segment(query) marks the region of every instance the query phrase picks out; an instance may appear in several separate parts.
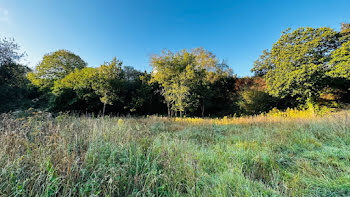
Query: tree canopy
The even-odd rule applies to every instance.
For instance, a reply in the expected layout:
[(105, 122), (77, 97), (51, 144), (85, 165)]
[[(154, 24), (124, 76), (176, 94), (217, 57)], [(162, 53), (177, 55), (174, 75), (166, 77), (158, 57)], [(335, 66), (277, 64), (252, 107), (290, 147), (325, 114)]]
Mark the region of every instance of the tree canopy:
[(305, 100), (318, 97), (321, 91), (329, 85), (327, 81), (332, 80), (327, 76), (335, 76), (334, 74), (326, 75), (326, 73), (335, 73), (328, 70), (337, 70), (337, 66), (342, 67), (334, 58), (341, 59), (339, 50), (346, 51), (346, 45), (341, 47), (344, 41), (341, 33), (327, 27), (315, 28), (302, 28), (292, 31), (289, 29), (283, 33), (279, 40), (274, 44), (270, 52), (265, 50), (260, 58), (256, 62), (252, 70), (256, 75), (265, 76), (267, 84), (267, 90), (271, 95), (283, 98), (289, 96), (294, 97), (298, 99)]
[(111, 105), (118, 99), (121, 86), (120, 83), (122, 79), (122, 62), (114, 58), (111, 62), (107, 62), (100, 66), (101, 67), (93, 68), (88, 67), (81, 69), (76, 69), (61, 80), (57, 80), (54, 85), (53, 90), (54, 95), (60, 98), (65, 97), (69, 90), (74, 92), (76, 98), (72, 99), (69, 103), (71, 105), (84, 101), (94, 100), (97, 96), (103, 104), (103, 108), (102, 113), (104, 114), (106, 104)]
[(91, 113), (125, 115), (131, 114), (135, 115), (164, 114), (168, 111), (168, 116), (220, 116), (264, 113), (274, 108), (285, 109), (289, 107), (307, 107), (313, 104), (332, 106), (339, 106), (350, 103), (350, 25), (343, 23), (340, 32), (327, 27), (314, 28), (308, 27), (284, 31), (278, 41), (268, 50), (264, 50), (259, 58), (255, 61), (252, 71), (256, 76), (246, 77), (237, 77), (225, 61), (221, 61), (215, 54), (201, 47), (190, 50), (185, 49), (175, 52), (165, 49), (161, 54), (152, 56), (150, 60), (151, 72), (137, 70), (115, 58), (111, 61), (95, 67), (87, 67), (87, 63), (77, 55), (67, 50), (60, 50), (46, 54), (34, 70), (20, 63), (24, 53), (20, 53), (19, 46), (11, 39), (0, 39), (0, 98), (0, 112), (36, 107), (53, 112), (67, 111), (81, 113)]
[(156, 55), (152, 57), (151, 64), (153, 68), (151, 82), (158, 82), (162, 87), (162, 92), (168, 107), (168, 115), (179, 112), (181, 117), (184, 112), (191, 107), (197, 108), (200, 104), (204, 109), (204, 101), (206, 94), (205, 90), (209, 83), (213, 83), (221, 77), (232, 75), (232, 71), (223, 62), (221, 65), (215, 55), (208, 51), (202, 48), (197, 48), (190, 51), (184, 50), (174, 53), (170, 51), (163, 51), (162, 55)]
[(77, 69), (81, 69), (86, 67), (87, 63), (78, 56), (71, 52), (67, 50), (58, 50), (58, 51), (44, 55), (43, 59), (35, 69), (34, 71), (28, 74), (28, 79), (35, 85), (43, 89), (48, 88), (52, 88), (56, 80), (62, 79), (70, 73)]
[(101, 102), (104, 104), (102, 114), (104, 114), (106, 105), (112, 105), (114, 101), (118, 100), (119, 96), (120, 97), (119, 93), (121, 92), (122, 70), (122, 62), (114, 58), (111, 62), (103, 64), (98, 68), (97, 69), (97, 77), (93, 84), (93, 88), (100, 97)]
[(344, 78), (350, 80), (350, 41), (349, 41), (345, 43), (331, 54), (331, 60), (329, 64), (330, 65), (329, 70), (327, 73), (329, 76), (333, 77), (337, 77)]
[(20, 50), (19, 45), (13, 40), (15, 39), (1, 38), (0, 39), (0, 66), (4, 65), (5, 64), (15, 63), (23, 57), (24, 57), (25, 53), (21, 53)]
[(27, 79), (26, 74), (32, 70), (27, 66), (19, 63), (21, 59), (25, 56), (25, 53), (21, 53), (19, 45), (15, 43), (14, 39), (0, 38), (0, 102), (0, 112), (15, 110), (19, 109), (23, 109), (34, 106), (34, 104), (32, 101), (33, 97), (37, 96), (36, 94), (36, 90), (31, 84), (29, 80)]

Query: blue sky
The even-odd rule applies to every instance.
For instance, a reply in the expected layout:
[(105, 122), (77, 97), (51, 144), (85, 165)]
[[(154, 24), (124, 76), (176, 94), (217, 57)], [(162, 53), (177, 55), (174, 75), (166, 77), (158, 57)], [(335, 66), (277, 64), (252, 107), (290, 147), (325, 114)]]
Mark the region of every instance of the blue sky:
[(250, 75), (250, 70), (254, 62), (264, 49), (271, 48), (272, 44), (278, 40), (282, 31), (290, 27), (294, 29), (307, 26), (316, 27), (326, 26), (339, 30), (341, 22), (350, 22), (350, 0), (279, 0), (271, 1), (267, 0), (245, 1), (241, 0), (221, 1), (159, 0), (155, 1), (137, 0), (110, 1), (104, 0), (0, 0), (0, 37), (13, 37), (27, 53), (27, 63), (31, 66), (36, 66), (44, 54), (60, 49), (67, 49), (77, 54), (87, 62), (89, 66), (98, 66), (105, 61), (109, 61), (115, 56), (126, 64), (138, 69), (150, 71), (149, 60), (151, 55), (160, 53), (164, 48), (177, 51), (184, 48), (189, 49), (201, 46), (211, 51), (221, 59), (225, 59), (239, 77)]

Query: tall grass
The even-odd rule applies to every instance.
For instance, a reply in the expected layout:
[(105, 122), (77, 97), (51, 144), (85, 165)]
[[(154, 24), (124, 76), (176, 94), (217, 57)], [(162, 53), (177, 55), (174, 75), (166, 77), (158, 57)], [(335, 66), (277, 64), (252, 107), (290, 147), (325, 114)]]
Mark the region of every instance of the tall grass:
[(128, 196), (350, 196), (350, 112), (343, 112), (326, 116), (307, 119), (283, 119), (262, 121), (260, 117), (252, 117), (228, 124), (217, 124), (206, 120), (200, 124), (155, 117), (144, 118), (90, 117), (78, 117), (62, 115), (55, 118), (45, 113), (36, 113), (29, 116), (19, 117), (13, 114), (3, 114), (0, 119), (0, 196)]
[(329, 115), (334, 111), (330, 108), (324, 107), (319, 108), (318, 106), (305, 109), (288, 108), (284, 111), (279, 110), (275, 108), (266, 113), (259, 114), (254, 116), (230, 117), (225, 116), (224, 118), (209, 118), (187, 117), (188, 118), (178, 117), (174, 118), (175, 121), (198, 125), (209, 124), (223, 125), (240, 124), (265, 123), (287, 122), (294, 121), (292, 122), (299, 121), (303, 121), (307, 120), (318, 119), (323, 116)]

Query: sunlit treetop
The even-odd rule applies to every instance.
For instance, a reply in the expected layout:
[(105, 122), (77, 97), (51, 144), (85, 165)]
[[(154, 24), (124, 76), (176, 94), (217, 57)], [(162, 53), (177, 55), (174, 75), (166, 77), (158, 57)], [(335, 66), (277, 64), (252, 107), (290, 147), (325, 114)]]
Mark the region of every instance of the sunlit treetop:
[(71, 52), (67, 50), (58, 50), (58, 51), (51, 53), (45, 55), (42, 60), (35, 69), (34, 71), (28, 74), (28, 78), (30, 79), (33, 84), (41, 88), (49, 88), (53, 87), (55, 81), (63, 78), (76, 69), (81, 69), (86, 67), (87, 63), (78, 56)]
[(275, 43), (270, 51), (265, 50), (259, 59), (256, 61), (252, 70), (257, 76), (265, 76), (267, 84), (267, 90), (271, 95), (281, 97), (291, 96), (303, 99), (314, 97), (315, 98), (325, 86), (327, 77), (326, 73), (330, 65), (330, 61), (336, 56), (333, 52), (339, 48), (346, 40), (344, 34), (327, 27), (315, 28), (305, 27), (307, 28), (299, 28), (293, 31), (289, 29), (283, 32), (279, 40)]
[(333, 52), (331, 56), (333, 58), (332, 59), (329, 64), (330, 66), (330, 71), (327, 73), (329, 76), (336, 77), (344, 78), (350, 80), (350, 41), (344, 43), (341, 47)]

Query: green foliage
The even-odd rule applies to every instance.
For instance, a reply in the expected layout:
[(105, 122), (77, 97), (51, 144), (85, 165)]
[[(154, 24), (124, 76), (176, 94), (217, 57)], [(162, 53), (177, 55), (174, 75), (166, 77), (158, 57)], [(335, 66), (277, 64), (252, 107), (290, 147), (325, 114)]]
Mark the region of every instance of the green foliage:
[(28, 67), (17, 63), (25, 54), (20, 52), (19, 44), (15, 43), (13, 39), (0, 39), (0, 102), (0, 113), (5, 112), (18, 110), (36, 106), (36, 105), (32, 100), (37, 96), (37, 92), (35, 88), (31, 85), (29, 81), (26, 77), (26, 74), (32, 70)]
[(35, 69), (34, 71), (28, 74), (28, 79), (36, 86), (44, 90), (45, 88), (48, 92), (54, 85), (54, 82), (63, 78), (76, 69), (81, 69), (86, 67), (87, 63), (83, 61), (80, 57), (69, 51), (65, 50), (58, 50), (58, 51), (44, 55), (43, 59)]
[(106, 104), (111, 105), (114, 103), (112, 102), (117, 100), (119, 95), (118, 94), (121, 90), (121, 86), (122, 62), (114, 58), (110, 63), (106, 63), (100, 66), (97, 71), (97, 77), (93, 84), (93, 88), (100, 97), (101, 101), (104, 105), (102, 113), (103, 115), (105, 112), (105, 108)]
[(12, 110), (25, 109), (36, 105), (31, 101), (36, 97), (37, 93), (36, 89), (31, 85), (29, 81), (26, 77), (27, 72), (29, 72), (31, 68), (15, 63), (8, 63), (1, 66), (0, 67), (0, 112), (6, 112)]
[(132, 114), (136, 114), (140, 115), (145, 114), (152, 114), (159, 113), (163, 114), (165, 109), (163, 97), (160, 93), (160, 89), (159, 84), (155, 83), (150, 84), (151, 75), (145, 71), (143, 73), (134, 69), (134, 68), (127, 66), (123, 67), (123, 77), (122, 90), (120, 102), (119, 106), (121, 107), (120, 111), (127, 114), (131, 113)]
[(199, 93), (195, 95), (200, 95), (199, 100), (199, 104), (200, 111), (199, 115), (204, 116), (209, 116), (207, 115), (216, 116), (227, 116), (231, 115), (235, 113), (239, 110), (237, 105), (238, 95), (236, 89), (235, 89), (237, 78), (231, 75), (226, 76), (222, 76), (213, 82), (207, 83), (202, 86), (197, 87), (194, 91), (199, 91)]
[(324, 87), (323, 83), (325, 79), (325, 72), (324, 68), (326, 63), (330, 60), (330, 53), (337, 45), (337, 39), (338, 33), (330, 28), (300, 28), (290, 33), (288, 32), (284, 32), (279, 41), (275, 43), (271, 51), (270, 57), (275, 67), (274, 69), (268, 71), (266, 75), (268, 88), (269, 93), (275, 96), (284, 97), (288, 95), (299, 97), (303, 99), (310, 97), (317, 97), (319, 93)]
[(251, 115), (256, 114), (260, 114), (264, 112), (268, 112), (269, 111), (276, 106), (279, 100), (276, 98), (263, 91), (256, 89), (248, 89), (241, 92), (240, 91), (241, 100), (237, 103), (240, 107), (244, 114), (249, 114)]
[[(71, 102), (68, 102), (68, 105), (76, 105), (76, 103), (80, 103), (81, 101), (85, 101), (87, 106), (95, 103), (89, 103), (89, 101), (94, 101), (97, 95), (99, 97), (100, 101), (104, 105), (103, 109), (102, 114), (104, 114), (106, 105), (112, 105), (114, 100), (115, 102), (118, 98), (118, 94), (121, 90), (122, 71), (121, 67), (122, 63), (114, 58), (110, 63), (106, 63), (97, 68), (89, 68), (77, 69), (69, 74), (61, 80), (56, 81), (53, 91), (56, 97), (60, 98), (65, 97), (67, 98), (67, 94), (72, 94), (77, 98), (72, 98)], [(57, 101), (57, 98), (54, 99)]]
[(121, 114), (126, 114), (130, 113), (139, 114), (157, 113), (163, 107), (160, 96), (156, 93), (159, 88), (154, 83), (152, 87), (147, 81), (150, 77), (150, 74), (140, 72), (131, 67), (127, 67), (122, 68), (122, 62), (116, 59), (115, 59), (110, 62), (104, 64), (96, 68), (87, 67), (79, 70), (77, 69), (69, 74), (64, 78), (55, 82), (53, 89), (53, 96), (51, 99), (51, 109), (55, 111), (64, 111), (91, 112), (100, 113), (104, 114), (105, 106), (110, 105), (107, 109), (109, 113), (113, 112)]
[(297, 99), (300, 104), (306, 103), (307, 98), (317, 100), (324, 89), (333, 85), (332, 78), (347, 75), (349, 72), (347, 64), (347, 49), (348, 45), (346, 42), (347, 38), (344, 32), (338, 32), (326, 27), (316, 28), (300, 28), (291, 32), (290, 29), (284, 32), (278, 41), (273, 46), (270, 52), (265, 50), (260, 58), (256, 62), (252, 70), (257, 75), (266, 77), (267, 87), (268, 93), (274, 96), (282, 98), (289, 97), (293, 97)]
[(255, 76), (259, 76), (261, 77), (266, 75), (268, 71), (274, 69), (275, 66), (274, 65), (272, 60), (270, 56), (270, 52), (267, 50), (263, 50), (263, 54), (259, 57), (259, 59), (254, 62), (254, 66), (251, 70), (251, 72), (254, 72)]
[(344, 78), (345, 79), (350, 80), (350, 41), (349, 41), (345, 43), (339, 48), (332, 53), (331, 58), (332, 58), (329, 64), (331, 65), (330, 69), (327, 73), (329, 76), (334, 77)]
[[(273, 108), (284, 109), (297, 107), (301, 108), (306, 107), (310, 102), (318, 106), (342, 106), (350, 101), (350, 43), (349, 24), (343, 24), (340, 33), (327, 27), (315, 28), (300, 28), (293, 31), (287, 29), (273, 46), (271, 50), (264, 50), (262, 54), (254, 64), (252, 71), (257, 76), (238, 79), (224, 61), (220, 62), (214, 54), (202, 48), (197, 48), (189, 51), (185, 49), (178, 52), (163, 51), (161, 55), (156, 55), (151, 58), (151, 65), (153, 69), (151, 73), (141, 72), (129, 66), (123, 66), (122, 62), (114, 58), (111, 62), (107, 62), (97, 68), (88, 68), (86, 63), (78, 56), (66, 50), (61, 50), (45, 55), (40, 63), (33, 71), (17, 63), (24, 54), (19, 52), (19, 47), (13, 40), (5, 39), (0, 40), (0, 96), (4, 99), (0, 101), (0, 111), (5, 111), (21, 109), (28, 107), (41, 107), (53, 112), (103, 113), (118, 115), (138, 115), (159, 114), (164, 115), (168, 108), (168, 116), (228, 116), (233, 115), (256, 114), (268, 111)], [(257, 78), (265, 80), (260, 84), (254, 84)]]
[(50, 108), (55, 111), (62, 111), (73, 110), (77, 111), (84, 110), (89, 112), (93, 112), (97, 110), (96, 107), (99, 107), (99, 97), (96, 93), (93, 87), (97, 77), (97, 69), (88, 67), (81, 69), (77, 69), (73, 72), (69, 73), (65, 78), (56, 81), (54, 86), (52, 90), (53, 96), (51, 97)]
[(228, 69), (225, 63), (220, 64), (214, 54), (211, 53), (202, 48), (198, 48), (188, 52), (186, 49), (176, 53), (169, 51), (163, 51), (162, 56), (153, 56), (151, 60), (151, 64), (153, 68), (151, 82), (157, 82), (164, 88), (162, 93), (167, 103), (168, 109), (168, 114), (180, 112), (180, 117), (189, 108), (195, 108), (200, 105), (204, 112), (205, 96), (208, 92), (210, 84), (223, 77), (232, 75), (232, 71)]
[(194, 79), (194, 74), (193, 70), (195, 59), (194, 55), (184, 50), (175, 54), (170, 51), (163, 51), (162, 56), (153, 56), (151, 62), (152, 67), (153, 65), (152, 81), (157, 82), (162, 85), (163, 89), (163, 94), (168, 106), (168, 112), (171, 108), (174, 112), (180, 111), (180, 113), (184, 112), (187, 103), (185, 99), (187, 99), (189, 95), (190, 85), (191, 80)]

